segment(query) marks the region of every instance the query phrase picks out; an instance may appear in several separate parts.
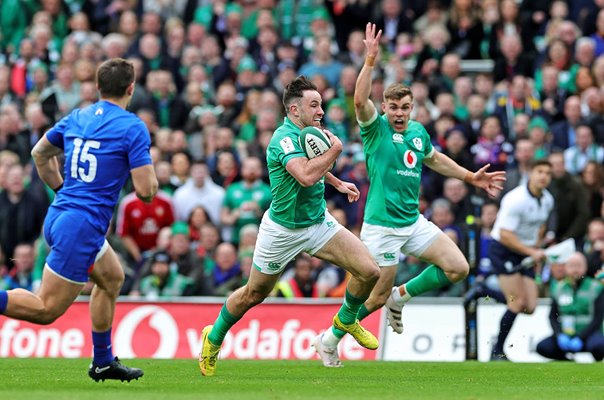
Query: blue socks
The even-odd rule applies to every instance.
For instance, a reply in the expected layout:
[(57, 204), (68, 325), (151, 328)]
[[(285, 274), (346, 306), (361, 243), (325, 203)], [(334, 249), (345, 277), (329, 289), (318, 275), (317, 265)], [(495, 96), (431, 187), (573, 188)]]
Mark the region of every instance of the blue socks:
[(0, 290), (0, 314), (3, 314), (5, 311), (7, 307), (8, 297), (7, 291), (3, 290)]
[(511, 330), (514, 322), (517, 316), (517, 314), (507, 309), (502, 318), (500, 322), (500, 329), (497, 342), (493, 349), (493, 353), (500, 354), (504, 353), (504, 345), (505, 341)]
[(93, 346), (93, 364), (101, 367), (110, 364), (114, 358), (112, 353), (111, 334), (111, 327), (108, 331), (102, 332), (92, 332)]

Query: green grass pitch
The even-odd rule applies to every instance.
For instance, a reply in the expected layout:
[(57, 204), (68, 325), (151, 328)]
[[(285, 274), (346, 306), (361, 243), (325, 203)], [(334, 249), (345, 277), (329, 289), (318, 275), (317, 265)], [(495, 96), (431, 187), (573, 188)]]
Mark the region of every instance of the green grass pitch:
[(127, 360), (126, 364), (145, 369), (145, 376), (138, 381), (126, 382), (94, 382), (87, 377), (88, 359), (0, 359), (0, 399), (34, 399), (38, 400), (71, 399), (151, 400), (156, 399), (257, 399), (268, 400), (355, 399), (404, 400), (427, 399), (565, 399), (604, 399), (603, 364), (548, 363), (543, 364), (483, 363), (474, 362), (456, 363), (347, 362), (344, 368), (336, 369), (323, 368), (318, 361), (243, 361), (219, 360), (217, 376), (205, 378), (200, 375), (196, 360)]

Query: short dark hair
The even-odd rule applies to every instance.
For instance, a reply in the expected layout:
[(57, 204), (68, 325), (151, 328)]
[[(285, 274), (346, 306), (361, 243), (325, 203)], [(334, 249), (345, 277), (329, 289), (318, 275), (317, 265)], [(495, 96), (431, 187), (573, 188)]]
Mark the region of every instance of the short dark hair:
[(102, 98), (120, 98), (125, 96), (127, 88), (133, 83), (135, 78), (134, 67), (131, 62), (121, 58), (114, 58), (104, 62), (98, 67), (96, 76), (98, 88)]
[(283, 95), (283, 104), (287, 112), (289, 106), (294, 100), (301, 99), (303, 96), (304, 91), (312, 90), (317, 91), (317, 86), (306, 77), (301, 75), (296, 78), (286, 85)]
[(547, 160), (549, 159), (543, 158), (545, 159), (541, 159), (533, 160), (530, 165), (530, 169), (531, 171), (536, 168), (540, 166), (547, 166), (551, 168), (552, 168), (552, 164)]

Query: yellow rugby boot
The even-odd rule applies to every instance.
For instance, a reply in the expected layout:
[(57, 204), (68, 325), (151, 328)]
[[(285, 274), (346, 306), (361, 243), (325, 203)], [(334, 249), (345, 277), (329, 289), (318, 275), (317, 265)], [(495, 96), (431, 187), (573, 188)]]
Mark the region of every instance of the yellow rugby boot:
[(215, 345), (210, 342), (208, 336), (212, 329), (212, 325), (208, 325), (202, 329), (202, 347), (200, 352), (198, 361), (200, 370), (203, 376), (214, 376), (216, 369), (216, 364), (220, 350), (220, 346)]
[(377, 349), (379, 345), (378, 339), (370, 332), (361, 326), (358, 319), (352, 324), (348, 325), (343, 324), (340, 320), (338, 315), (336, 314), (333, 320), (333, 326), (338, 329), (350, 334), (361, 346), (368, 349), (373, 350)]

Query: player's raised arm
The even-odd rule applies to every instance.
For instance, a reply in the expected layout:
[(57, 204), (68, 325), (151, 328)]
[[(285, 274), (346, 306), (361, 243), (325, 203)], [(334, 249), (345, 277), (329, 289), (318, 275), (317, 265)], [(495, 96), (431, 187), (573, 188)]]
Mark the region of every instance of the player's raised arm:
[(63, 153), (63, 149), (55, 146), (44, 135), (36, 144), (32, 150), (31, 154), (40, 177), (46, 184), (56, 192), (63, 186), (63, 180), (60, 171), (59, 163), (56, 156)]
[(365, 62), (360, 72), (356, 82), (354, 97), (354, 101), (356, 117), (358, 121), (363, 122), (369, 121), (376, 111), (374, 104), (370, 99), (372, 77), (375, 61), (379, 53), (379, 45), (382, 32), (380, 29), (376, 34), (376, 25), (369, 22), (366, 26), (365, 38), (364, 43), (366, 47), (366, 55)]
[(148, 164), (132, 169), (131, 174), (135, 190), (138, 197), (145, 202), (151, 202), (158, 190), (158, 182), (155, 173), (154, 168), (152, 164)]

